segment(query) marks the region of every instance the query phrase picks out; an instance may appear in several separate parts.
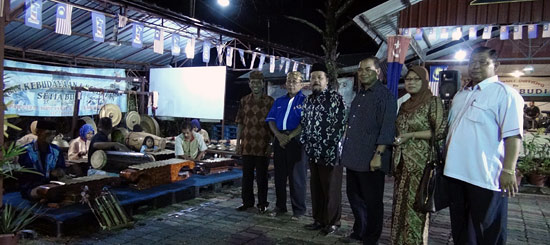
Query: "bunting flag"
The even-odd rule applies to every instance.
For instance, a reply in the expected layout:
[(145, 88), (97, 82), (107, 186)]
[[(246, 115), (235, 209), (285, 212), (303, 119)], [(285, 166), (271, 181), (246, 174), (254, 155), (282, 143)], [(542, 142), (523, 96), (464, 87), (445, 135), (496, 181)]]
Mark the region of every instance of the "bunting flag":
[(55, 32), (59, 34), (68, 35), (70, 36), (72, 32), (71, 29), (71, 22), (72, 12), (73, 6), (69, 4), (59, 3), (57, 4), (56, 21), (56, 25)]
[(210, 57), (210, 53), (211, 45), (208, 41), (204, 41), (203, 44), (203, 48), (202, 59), (204, 63), (209, 63)]
[(284, 57), (282, 57), (280, 58), (279, 71), (280, 71), (282, 70), (284, 66), (286, 61)]
[[(195, 42), (195, 37), (192, 37), (192, 38), (188, 40), (185, 49), (186, 57), (189, 59), (194, 59), (195, 53), (195, 46), (196, 40)], [(208, 56), (209, 58), (209, 53)]]
[(388, 52), (387, 55), (387, 85), (393, 95), (397, 98), (398, 87), (398, 83), (401, 75), (402, 67), (404, 63), (410, 42), (410, 38), (406, 36), (401, 36), (388, 36), (387, 39)]
[(428, 38), (430, 41), (435, 41), (436, 39), (436, 30), (435, 32), (434, 28), (427, 28), (427, 32)]
[(484, 30), (482, 35), (482, 39), (489, 39), (491, 38), (492, 30), (492, 26), (487, 26), (483, 28), (485, 29)]
[(154, 52), (159, 54), (163, 54), (164, 50), (164, 31), (161, 29), (155, 29), (154, 40), (153, 44), (153, 48)]
[(406, 36), (410, 36), (411, 35), (411, 31), (410, 28), (403, 28), (402, 31), (402, 35)]
[(292, 60), (288, 59), (285, 59), (285, 73), (286, 75), (289, 71), (290, 61)]
[(220, 44), (216, 45), (217, 52), (218, 64), (222, 64), (223, 60), (223, 52), (224, 44)]
[(476, 26), (472, 26), (470, 27), (469, 28), (469, 40), (476, 40), (477, 38), (477, 28)]
[(309, 80), (309, 78), (310, 74), (311, 66), (310, 64), (306, 64), (305, 75), (305, 80)]
[(429, 83), (430, 91), (431, 89), (433, 95), (438, 96), (439, 92), (439, 88), (440, 82), (439, 76), (440, 72), (448, 69), (448, 66), (444, 65), (441, 65), (437, 66), (430, 66), (430, 74)]
[(92, 12), (91, 16), (92, 26), (92, 32), (93, 40), (99, 42), (104, 42), (105, 36), (105, 17), (102, 13)]
[[(180, 37), (179, 35), (174, 33), (175, 34), (172, 34), (171, 50), (171, 54), (174, 56), (179, 56), (181, 52), (181, 49), (179, 45), (180, 43)], [(187, 50), (186, 51), (187, 53)], [(194, 52), (193, 53), (194, 55)]]
[(416, 28), (414, 36), (414, 39), (420, 41), (423, 39), (423, 32), (421, 28)]
[(501, 26), (500, 29), (500, 40), (508, 40), (509, 38), (509, 30), (508, 26)]
[(292, 71), (294, 72), (298, 70), (298, 65), (300, 64), (296, 61), (295, 60), (293, 66)]
[(462, 31), (461, 27), (456, 27), (453, 31), (451, 37), (453, 41), (460, 40), (462, 37)]
[(33, 28), (40, 29), (42, 28), (42, 0), (25, 0), (25, 25), (26, 25)]
[(543, 23), (543, 28), (542, 37), (545, 38), (550, 38), (550, 23), (545, 23), (544, 25)]
[(275, 56), (271, 55), (270, 58), (269, 69), (270, 73), (274, 73), (275, 69)]
[(244, 68), (245, 66), (246, 68), (246, 63), (244, 55), (244, 50), (240, 49), (238, 49), (240, 57), (241, 62)]
[(258, 70), (262, 71), (263, 70), (263, 66), (265, 62), (265, 54), (261, 54), (260, 56), (260, 60), (258, 66)]
[(118, 15), (118, 27), (121, 28), (125, 27), (126, 26), (128, 21), (128, 17), (123, 15)]
[(449, 37), (448, 29), (446, 27), (442, 27), (444, 28), (441, 28), (440, 39), (445, 40), (447, 40)]
[(533, 39), (537, 37), (537, 25), (535, 24), (530, 24), (532, 25), (528, 25), (528, 37), (529, 39)]
[(523, 33), (522, 35), (523, 26), (521, 25), (517, 25), (513, 27), (513, 39), (516, 40), (521, 40), (522, 38)]
[(253, 52), (252, 58), (250, 66), (250, 69), (254, 69), (253, 68), (257, 54), (256, 52)]
[(226, 50), (226, 65), (231, 67), (233, 64), (233, 48), (231, 47), (227, 47)]
[(132, 46), (137, 48), (141, 48), (143, 44), (142, 43), (143, 25), (144, 24), (137, 23), (133, 23), (133, 31)]

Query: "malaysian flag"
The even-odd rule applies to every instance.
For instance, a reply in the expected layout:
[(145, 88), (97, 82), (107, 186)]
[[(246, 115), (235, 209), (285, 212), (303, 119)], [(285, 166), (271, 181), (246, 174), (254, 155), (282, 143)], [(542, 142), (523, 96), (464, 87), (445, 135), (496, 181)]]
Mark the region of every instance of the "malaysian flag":
[(73, 6), (68, 4), (60, 3), (57, 4), (56, 23), (56, 27), (55, 32), (59, 34), (67, 35), (71, 35), (71, 22), (72, 12)]
[(154, 52), (159, 54), (163, 54), (164, 50), (164, 33), (162, 29), (155, 29), (154, 40), (153, 44), (153, 48)]
[(431, 91), (434, 96), (438, 96), (439, 94), (439, 90), (440, 80), (439, 76), (440, 72), (448, 69), (448, 66), (444, 65), (440, 65), (438, 66), (430, 66), (430, 71), (429, 86)]

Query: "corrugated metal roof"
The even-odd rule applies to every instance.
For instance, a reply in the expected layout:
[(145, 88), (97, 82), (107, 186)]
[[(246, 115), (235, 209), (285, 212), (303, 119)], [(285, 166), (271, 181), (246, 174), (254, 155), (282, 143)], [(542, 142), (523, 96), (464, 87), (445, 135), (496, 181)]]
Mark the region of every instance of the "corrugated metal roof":
[[(97, 10), (114, 15), (120, 12), (120, 7), (95, 1), (85, 0), (70, 1), (75, 5), (72, 15), (72, 35), (68, 36), (55, 33), (56, 9), (56, 1), (44, 0), (42, 16), (43, 25), (41, 30), (29, 27), (24, 24), (25, 13), (24, 8), (24, 0), (11, 0), (10, 7), (12, 12), (17, 13), (5, 29), (6, 58), (22, 58), (34, 56), (50, 56), (67, 62), (69, 59), (73, 64), (118, 67), (143, 70), (150, 66), (165, 66), (172, 62), (187, 59), (184, 49), (192, 33), (196, 36), (197, 28), (169, 20), (151, 16), (146, 13), (136, 11), (131, 9), (127, 9), (127, 15), (130, 20), (127, 26), (118, 30), (117, 40), (115, 40), (115, 25), (118, 25), (118, 19), (106, 15), (106, 35), (104, 43), (96, 42), (92, 39), (92, 31), (91, 12), (82, 8)], [(154, 28), (145, 26), (143, 34), (143, 48), (139, 49), (131, 46), (132, 36), (132, 21), (138, 21), (165, 29), (164, 36), (164, 55), (153, 53)], [(206, 41), (211, 42), (213, 47), (220, 42), (220, 35), (202, 29), (195, 45), (195, 53), (200, 53), (202, 49), (202, 43)], [(180, 43), (181, 55), (173, 57), (171, 53), (171, 41), (172, 35), (169, 31), (177, 31), (182, 37)], [(230, 37), (223, 36), (221, 41), (225, 43), (231, 41)]]

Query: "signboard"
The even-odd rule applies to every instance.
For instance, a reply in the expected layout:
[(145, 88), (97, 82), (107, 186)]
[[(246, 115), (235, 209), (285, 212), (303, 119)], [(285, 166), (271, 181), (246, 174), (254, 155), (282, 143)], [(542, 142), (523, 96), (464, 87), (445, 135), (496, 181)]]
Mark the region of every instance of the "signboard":
[(491, 4), (508, 3), (521, 2), (532, 1), (536, 1), (534, 0), (475, 0), (471, 2), (470, 1), (470, 5), (476, 5)]
[(550, 77), (518, 77), (520, 78), (512, 77), (498, 77), (501, 81), (514, 88), (523, 96), (532, 96), (537, 97), (550, 96)]
[[(4, 101), (6, 104), (12, 100), (12, 104), (7, 108), (6, 114), (16, 114), (24, 116), (61, 117), (73, 115), (75, 99), (75, 91), (70, 88), (75, 86), (120, 90), (127, 90), (127, 84), (125, 79), (118, 80), (116, 77), (125, 78), (125, 69), (97, 69), (75, 68), (40, 65), (28, 63), (5, 60), (4, 82), (5, 86)], [(105, 104), (117, 104), (123, 113), (127, 110), (127, 100), (126, 95), (107, 93), (82, 92), (79, 111), (79, 115), (91, 115), (98, 114), (100, 108)]]

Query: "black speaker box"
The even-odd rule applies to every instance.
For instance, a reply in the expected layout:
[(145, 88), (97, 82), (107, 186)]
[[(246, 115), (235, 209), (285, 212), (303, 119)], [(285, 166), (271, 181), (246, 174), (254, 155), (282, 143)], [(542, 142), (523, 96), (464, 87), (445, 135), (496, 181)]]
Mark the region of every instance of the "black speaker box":
[(439, 95), (441, 99), (446, 100), (451, 100), (458, 91), (459, 90), (461, 85), (460, 72), (456, 70), (444, 70), (446, 71), (441, 71), (439, 75), (440, 80), (439, 83)]

